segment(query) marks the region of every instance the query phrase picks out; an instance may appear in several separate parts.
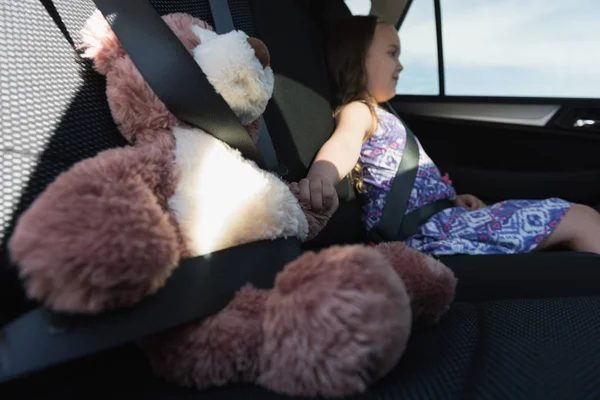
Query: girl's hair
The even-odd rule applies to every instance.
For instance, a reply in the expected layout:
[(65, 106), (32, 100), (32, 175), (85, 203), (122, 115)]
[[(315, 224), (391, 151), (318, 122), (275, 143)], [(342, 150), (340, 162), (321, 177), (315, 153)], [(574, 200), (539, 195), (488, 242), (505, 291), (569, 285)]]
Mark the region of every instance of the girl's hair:
[[(326, 56), (330, 77), (333, 84), (334, 117), (338, 115), (343, 107), (355, 101), (360, 101), (367, 105), (373, 117), (373, 123), (363, 140), (368, 140), (374, 132), (377, 126), (377, 117), (373, 100), (369, 94), (367, 86), (366, 59), (368, 50), (372, 42), (375, 30), (378, 24), (383, 23), (374, 16), (352, 16), (340, 19), (330, 27), (326, 40)], [(363, 181), (363, 170), (358, 162), (350, 173), (350, 177), (353, 184), (359, 192), (364, 192)]]

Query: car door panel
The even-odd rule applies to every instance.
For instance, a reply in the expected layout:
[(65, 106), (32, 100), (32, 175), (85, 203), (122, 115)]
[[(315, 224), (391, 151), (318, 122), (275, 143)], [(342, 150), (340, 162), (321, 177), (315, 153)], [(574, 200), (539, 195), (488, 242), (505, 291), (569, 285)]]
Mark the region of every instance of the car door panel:
[(600, 132), (595, 122), (600, 115), (593, 101), (564, 106), (557, 104), (541, 104), (530, 100), (520, 99), (519, 103), (493, 103), (483, 98), (471, 103), (447, 98), (442, 102), (410, 100), (410, 96), (399, 96), (391, 103), (421, 141), (427, 152), (444, 172), (448, 172), (458, 191), (473, 193), (489, 201), (497, 201), (509, 198), (542, 198), (556, 196), (593, 205), (600, 204), (600, 143)]

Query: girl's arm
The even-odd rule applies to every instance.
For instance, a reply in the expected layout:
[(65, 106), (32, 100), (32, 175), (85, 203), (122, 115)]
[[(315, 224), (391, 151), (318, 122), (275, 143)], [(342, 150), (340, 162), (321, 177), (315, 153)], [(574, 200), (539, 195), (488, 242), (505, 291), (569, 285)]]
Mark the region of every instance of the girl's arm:
[(332, 199), (336, 194), (333, 186), (346, 176), (353, 168), (358, 160), (364, 137), (373, 123), (373, 118), (368, 106), (360, 102), (353, 102), (344, 107), (337, 118), (337, 127), (332, 135), (319, 151), (306, 177), (299, 182), (293, 189), (299, 196), (301, 202), (309, 203), (314, 210), (328, 209)]
[(319, 177), (334, 185), (346, 176), (353, 168), (358, 160), (363, 140), (373, 120), (370, 110), (364, 103), (358, 102), (353, 102), (344, 107), (337, 117), (337, 127), (332, 135), (319, 151), (307, 175), (309, 180)]

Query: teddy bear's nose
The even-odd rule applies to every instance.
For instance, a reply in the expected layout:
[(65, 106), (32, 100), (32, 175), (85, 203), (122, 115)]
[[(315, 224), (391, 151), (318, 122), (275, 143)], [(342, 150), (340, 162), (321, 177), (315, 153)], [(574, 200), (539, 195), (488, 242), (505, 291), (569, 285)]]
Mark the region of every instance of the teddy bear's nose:
[(266, 46), (260, 39), (249, 37), (247, 40), (250, 45), (254, 50), (255, 54), (262, 66), (266, 68), (270, 63), (270, 55), (268, 50)]

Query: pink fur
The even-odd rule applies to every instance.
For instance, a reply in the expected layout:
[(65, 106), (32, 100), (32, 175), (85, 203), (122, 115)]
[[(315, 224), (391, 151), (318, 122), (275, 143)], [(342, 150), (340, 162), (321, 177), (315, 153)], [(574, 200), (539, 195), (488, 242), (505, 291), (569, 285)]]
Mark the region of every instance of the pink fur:
[[(84, 57), (93, 58), (95, 70), (107, 76), (107, 97), (113, 118), (123, 136), (132, 144), (153, 143), (157, 138), (175, 125), (187, 126), (174, 116), (158, 98), (143, 78), (131, 60), (126, 54), (118, 40), (101, 14), (97, 11), (86, 23), (82, 32), (82, 47)], [(162, 17), (166, 23), (192, 55), (194, 47), (200, 44), (198, 36), (192, 31), (191, 26), (196, 25), (204, 29), (213, 30), (211, 26), (205, 22), (184, 13), (174, 13)], [(260, 123), (257, 119), (246, 128), (256, 142), (258, 138)], [(268, 49), (262, 44), (265, 49), (268, 59)]]
[(164, 20), (182, 43), (187, 50), (192, 54), (193, 47), (194, 48), (201, 43), (198, 37), (191, 29), (191, 25), (196, 25), (204, 29), (213, 31), (213, 28), (206, 22), (185, 13), (174, 13), (163, 16)]
[(101, 74), (106, 75), (110, 69), (115, 60), (122, 57), (126, 54), (119, 41), (100, 11), (97, 10), (87, 21), (81, 33), (82, 39), (82, 44), (78, 47), (83, 51), (82, 56), (85, 58), (90, 58), (94, 60), (94, 69)]
[(435, 322), (446, 310), (453, 298), (456, 280), (450, 270), (432, 258), (407, 248), (401, 243), (388, 243), (373, 248), (360, 245), (331, 247), (318, 253), (308, 252), (289, 264), (278, 276), (273, 291), (257, 290), (247, 287), (241, 290), (228, 307), (215, 316), (199, 323), (149, 339), (144, 345), (156, 373), (170, 381), (199, 389), (239, 382), (256, 382), (276, 392), (299, 396), (320, 396), (338, 397), (362, 392), (393, 368), (405, 350), (410, 335), (413, 318), (429, 323)]
[(142, 345), (148, 354), (155, 373), (172, 382), (199, 389), (239, 382), (254, 382), (259, 374), (259, 354), (263, 341), (262, 324), (265, 302), (268, 295), (268, 291), (244, 287), (225, 309), (215, 316), (199, 323), (186, 326), (182, 329), (178, 328), (144, 341)]
[(377, 248), (391, 263), (406, 285), (410, 297), (415, 320), (428, 324), (435, 323), (446, 312), (454, 298), (457, 280), (451, 270), (435, 259), (408, 247), (399, 242), (378, 244)]
[[(300, 202), (301, 208), (307, 219), (309, 227), (309, 232), (306, 240), (311, 240), (315, 238), (325, 227), (333, 214), (338, 208), (337, 202), (336, 205), (327, 209), (323, 209), (317, 212), (313, 210), (310, 205), (302, 202)], [(299, 199), (299, 195), (296, 192), (292, 191), (297, 199)], [(288, 182), (288, 188), (293, 184)]]
[(171, 382), (198, 389), (242, 382), (257, 382), (272, 390), (293, 395), (313, 395), (340, 396), (364, 391), (394, 367), (404, 351), (411, 331), (411, 313), (409, 297), (405, 286), (386, 258), (376, 249), (356, 245), (326, 249), (319, 253), (307, 252), (291, 263), (278, 275), (274, 290), (257, 290), (250, 287), (243, 288), (226, 308), (215, 316), (198, 323), (175, 329), (141, 342), (156, 373)]
[(157, 97), (149, 87), (131, 61), (128, 57), (116, 60), (107, 75), (107, 83), (106, 90), (108, 102), (114, 120), (124, 137), (131, 143), (153, 143), (158, 136), (166, 132), (170, 133), (170, 128), (179, 124), (177, 119)]
[[(112, 115), (121, 132), (130, 143), (151, 143), (155, 141), (157, 136), (179, 123), (176, 118), (157, 97), (144, 80), (130, 58), (126, 56), (120, 44), (101, 15), (99, 17), (95, 15), (84, 28), (84, 45), (89, 47), (85, 54), (87, 56), (95, 56), (94, 63), (107, 77), (107, 96)], [(191, 53), (193, 48), (200, 44), (200, 40), (191, 29), (192, 24), (212, 30), (210, 26), (203, 21), (182, 13), (176, 13), (162, 17)], [(100, 25), (101, 41), (91, 34)], [(105, 44), (99, 50), (94, 44), (98, 42)], [(102, 19), (104, 26), (97, 20)]]
[(43, 300), (56, 310), (94, 312), (109, 308), (130, 305), (158, 289), (165, 282), (181, 256), (181, 240), (177, 228), (163, 207), (176, 180), (168, 155), (160, 146), (148, 146), (143, 148), (123, 148), (108, 150), (91, 159), (84, 160), (60, 176), (34, 203), (20, 218), (9, 244), (12, 258), (20, 267), (20, 274), (27, 282), (27, 293), (32, 298)]
[[(95, 11), (93, 15), (87, 20), (81, 32), (82, 42), (79, 48), (83, 51), (82, 56), (94, 60), (94, 68), (101, 74), (106, 75), (112, 68), (115, 61), (119, 58), (125, 57), (126, 53), (119, 41), (100, 11)], [(169, 25), (178, 38), (191, 53), (191, 49), (201, 43), (198, 37), (192, 32), (190, 28), (192, 24), (197, 25), (204, 29), (213, 30), (209, 24), (188, 14), (182, 13), (173, 13), (163, 17), (164, 21)]]
[(265, 319), (263, 324), (265, 340), (261, 363), (262, 373), (258, 381), (267, 387), (278, 392), (296, 395), (312, 396), (316, 395), (341, 396), (364, 391), (372, 382), (380, 378), (395, 365), (405, 348), (410, 332), (411, 316), (408, 296), (404, 285), (385, 258), (376, 250), (357, 245), (327, 249), (318, 254), (306, 253), (286, 267), (285, 272), (278, 277), (273, 291), (268, 298)]
[(258, 143), (257, 142), (260, 136), (261, 123), (261, 119), (259, 118), (246, 127), (254, 143)]
[(324, 229), (332, 215), (335, 210), (326, 210), (326, 209), (316, 212), (311, 209), (309, 205), (305, 204), (301, 204), (301, 207), (308, 221), (309, 227), (309, 232), (307, 240), (311, 240), (314, 238)]
[[(308, 252), (289, 264), (278, 276), (273, 290), (242, 289), (225, 309), (208, 319), (171, 330), (140, 341), (156, 374), (171, 382), (198, 389), (235, 382), (259, 383), (272, 390), (293, 395), (341, 396), (362, 392), (388, 372), (399, 360), (407, 345), (413, 318), (428, 322), (436, 322), (453, 299), (456, 281), (452, 273), (442, 263), (393, 242), (372, 248), (360, 245), (335, 247), (316, 253)], [(180, 260), (190, 255), (176, 218), (168, 211), (168, 201), (175, 192), (179, 177), (173, 162), (175, 138), (170, 129), (183, 123), (177, 120), (156, 97), (128, 58), (102, 16), (97, 11), (83, 30), (83, 56), (93, 58), (96, 70), (107, 76), (107, 97), (114, 119), (122, 133), (134, 146), (104, 151), (93, 158), (80, 162), (53, 182), (19, 220), (9, 244), (12, 259), (18, 264), (30, 297), (41, 300), (54, 309), (81, 312), (95, 312), (134, 304), (162, 286)], [(191, 23), (211, 29), (206, 23), (185, 14), (171, 14), (163, 18), (190, 52), (200, 42), (191, 29)], [(316, 236), (329, 220), (331, 212), (318, 214), (301, 205), (310, 225), (309, 238)], [(254, 40), (261, 63), (269, 62), (268, 50)], [(260, 123), (259, 118), (246, 127), (254, 140), (258, 138)]]

